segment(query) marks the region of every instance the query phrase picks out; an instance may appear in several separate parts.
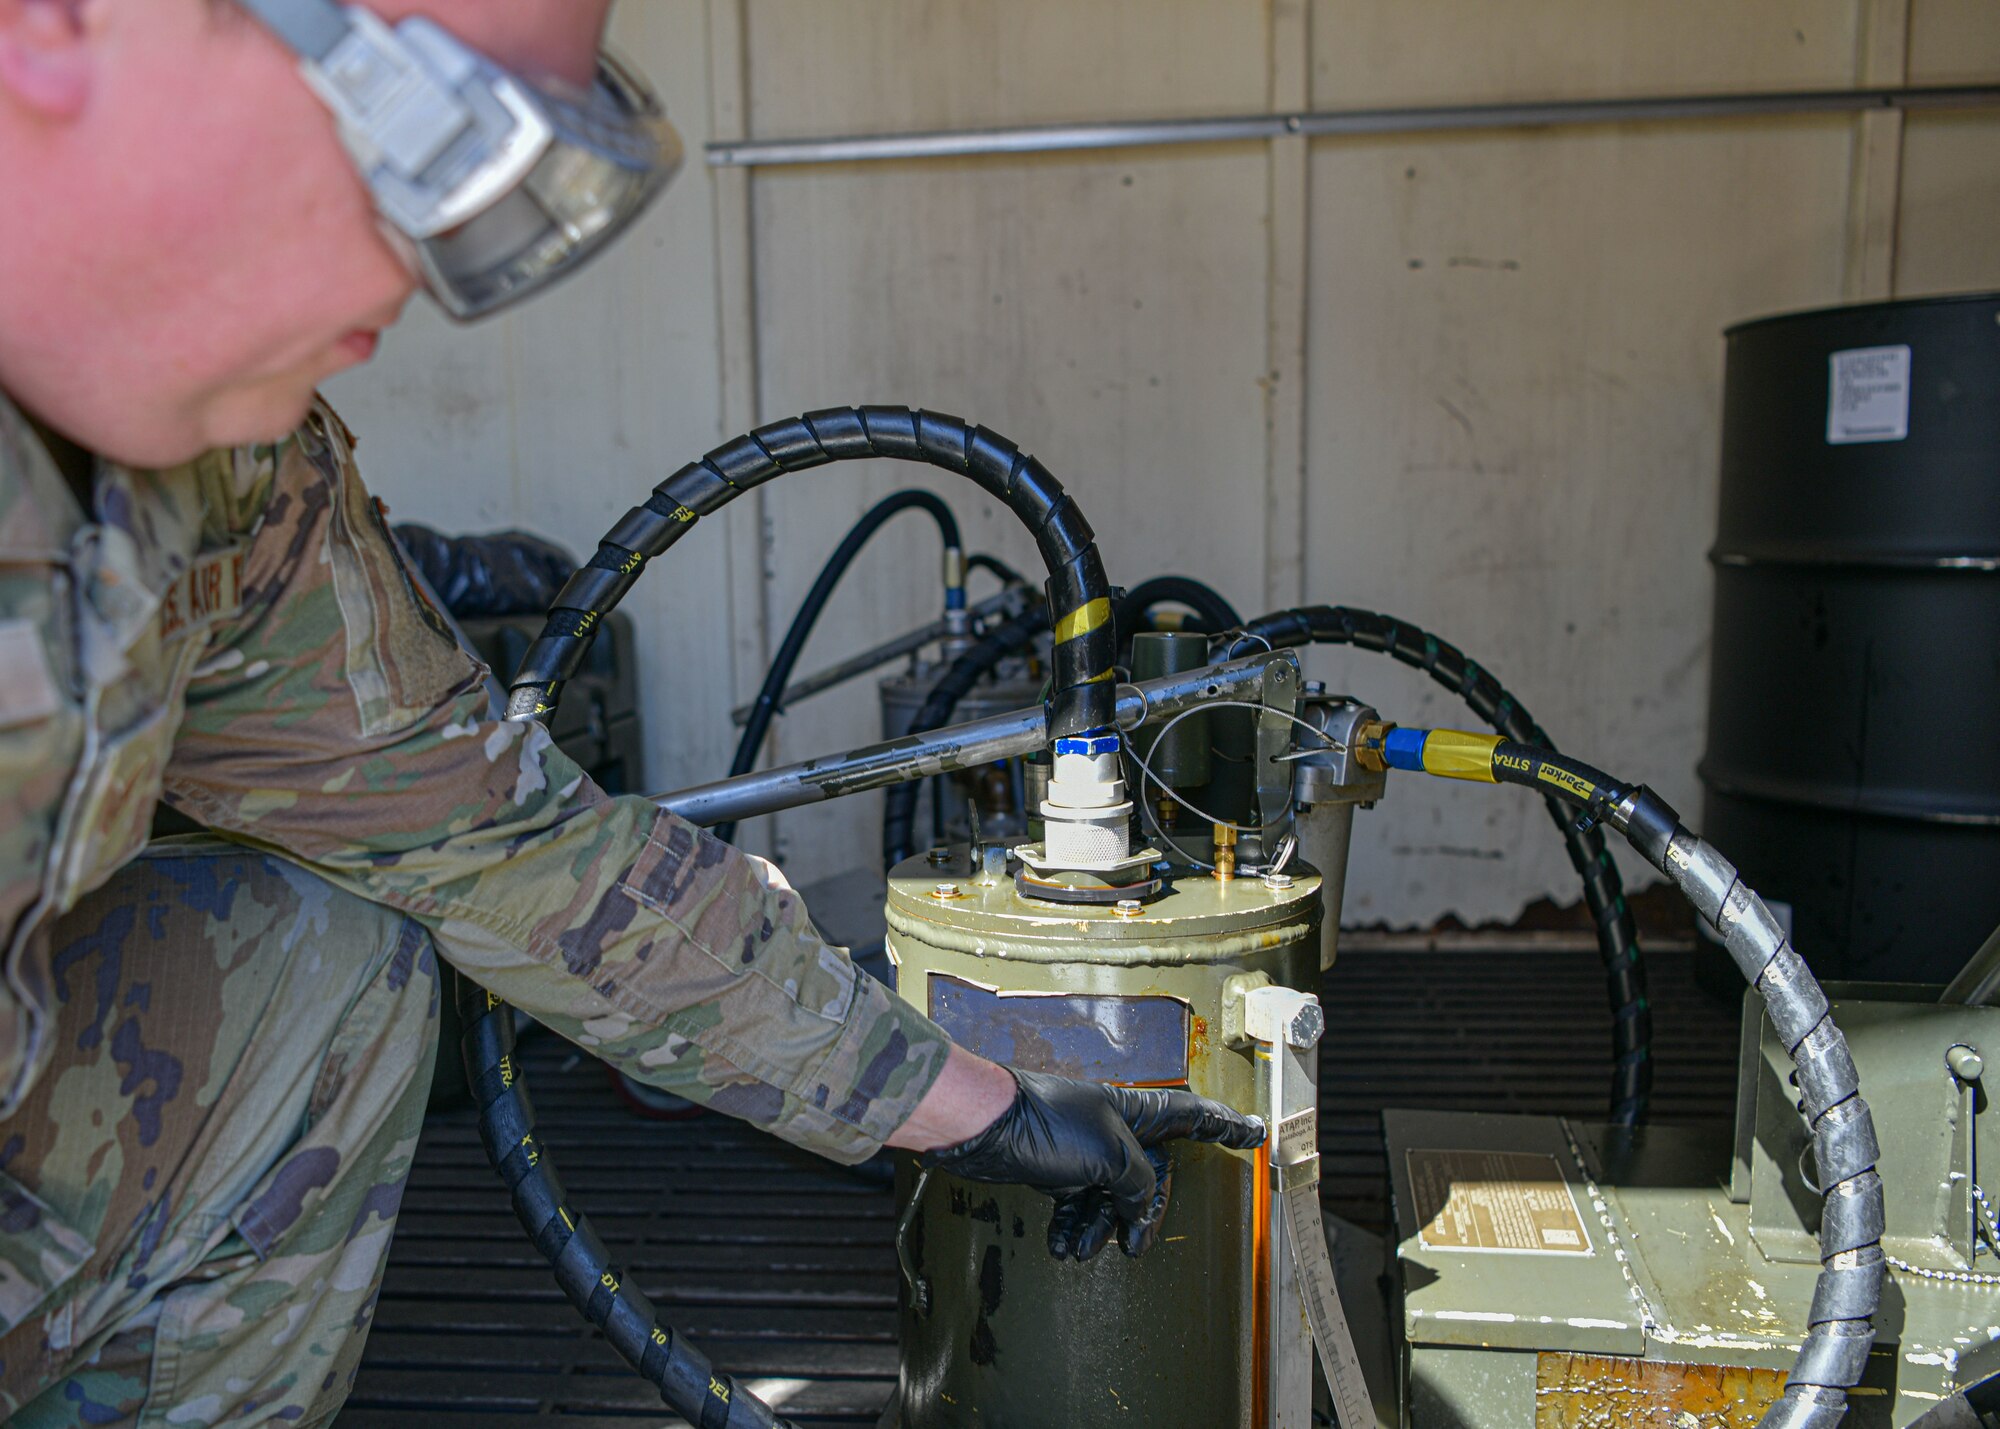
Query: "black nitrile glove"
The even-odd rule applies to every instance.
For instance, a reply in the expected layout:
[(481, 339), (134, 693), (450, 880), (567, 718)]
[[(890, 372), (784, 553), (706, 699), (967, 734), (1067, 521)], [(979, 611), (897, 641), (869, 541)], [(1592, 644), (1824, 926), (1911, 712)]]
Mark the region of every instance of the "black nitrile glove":
[(974, 1181), (1023, 1184), (1055, 1198), (1047, 1239), (1052, 1256), (1086, 1261), (1097, 1255), (1116, 1228), (1125, 1254), (1136, 1257), (1153, 1244), (1165, 1212), (1171, 1181), (1171, 1164), (1160, 1144), (1173, 1139), (1191, 1139), (1243, 1150), (1262, 1145), (1266, 1132), (1262, 1121), (1186, 1091), (1126, 1088), (1009, 1068), (1019, 1087), (1014, 1102), (989, 1128), (961, 1144), (924, 1154), (922, 1164)]

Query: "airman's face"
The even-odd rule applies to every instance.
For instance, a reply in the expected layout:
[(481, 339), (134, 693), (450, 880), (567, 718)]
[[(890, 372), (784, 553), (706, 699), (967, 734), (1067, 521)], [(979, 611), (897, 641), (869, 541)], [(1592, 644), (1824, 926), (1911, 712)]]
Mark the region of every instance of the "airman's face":
[[(35, 248), (25, 258), (1, 252), (0, 285), (33, 285), (0, 292), (0, 387), (81, 445), (138, 465), (167, 465), (210, 447), (277, 437), (296, 423), (323, 379), (367, 359), (416, 289), (410, 273), (381, 237), (367, 192), (339, 142), (330, 116), (302, 81), (292, 57), (260, 26), (222, 0), (0, 0), (0, 181), (17, 193), (28, 182)], [(388, 21), (419, 11), (504, 65), (526, 75), (589, 82), (608, 0), (385, 0), (370, 7)], [(54, 8), (71, 16), (75, 45), (52, 61), (82, 102), (49, 104), (49, 90), (7, 45), (9, 25)]]

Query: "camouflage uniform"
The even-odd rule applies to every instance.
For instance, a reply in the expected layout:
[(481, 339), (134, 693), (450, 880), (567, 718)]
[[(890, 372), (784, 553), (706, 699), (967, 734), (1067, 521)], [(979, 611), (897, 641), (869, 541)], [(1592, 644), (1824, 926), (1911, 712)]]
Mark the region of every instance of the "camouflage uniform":
[[(270, 855), (202, 839), (156, 843), (57, 924), (60, 1051), (1, 1134), (15, 1182), (5, 1218), (12, 1262), (30, 1252), (51, 1278), (65, 1276), (52, 1298), (2, 1342), (11, 1399), (41, 1394), (7, 1421), (11, 1429), (60, 1429), (110, 1423), (327, 1423), (351, 1381), (422, 1120), (440, 985), (432, 944), (421, 926)], [(16, 1277), (1, 1315), (14, 1320), (36, 1288)]]
[[(825, 945), (778, 874), (641, 800), (605, 797), (531, 724), (489, 720), (480, 675), (414, 588), (352, 464), (352, 437), (323, 406), (284, 444), (213, 455), (165, 473), (100, 467), (88, 522), (24, 419), (0, 398), (0, 1125), (0, 1407), (26, 1424), (320, 1424), (337, 1409), (359, 1350), (417, 1126), (436, 998), (433, 951), (623, 1071), (844, 1161), (865, 1158), (904, 1120), (943, 1066), (944, 1035)], [(240, 842), (166, 845), (105, 882), (140, 851), (158, 799)]]

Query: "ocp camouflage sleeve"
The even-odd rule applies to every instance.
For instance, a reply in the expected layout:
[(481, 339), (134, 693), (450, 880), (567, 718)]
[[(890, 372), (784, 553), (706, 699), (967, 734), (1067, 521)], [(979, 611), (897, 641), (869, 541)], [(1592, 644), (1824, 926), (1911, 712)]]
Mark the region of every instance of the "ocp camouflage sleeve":
[(638, 798), (609, 798), (554, 747), (540, 724), (488, 720), (479, 666), (463, 654), (411, 580), (352, 464), (350, 439), (331, 413), (321, 413), (284, 452), (266, 519), (246, 559), (242, 615), (215, 640), (189, 691), (186, 715), (164, 785), (167, 800), (203, 822), (298, 857), (334, 882), (411, 914), (431, 929), (444, 956), (484, 985), (634, 1077), (742, 1118), (835, 1159), (858, 1160), (876, 1151), (934, 1082), (950, 1044), (940, 1030), (825, 943), (778, 872)]

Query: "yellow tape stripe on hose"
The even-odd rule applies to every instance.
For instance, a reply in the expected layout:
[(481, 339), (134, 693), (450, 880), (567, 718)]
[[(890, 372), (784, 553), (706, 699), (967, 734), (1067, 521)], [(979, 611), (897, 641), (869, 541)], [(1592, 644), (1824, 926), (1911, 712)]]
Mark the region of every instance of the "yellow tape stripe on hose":
[(1083, 636), (1103, 626), (1111, 618), (1111, 604), (1107, 598), (1099, 597), (1059, 618), (1054, 627), (1054, 639), (1056, 643), (1063, 643)]
[(1497, 783), (1492, 766), (1493, 752), (1502, 741), (1502, 737), (1439, 729), (1430, 732), (1423, 745), (1422, 759), (1425, 771), (1437, 776)]

